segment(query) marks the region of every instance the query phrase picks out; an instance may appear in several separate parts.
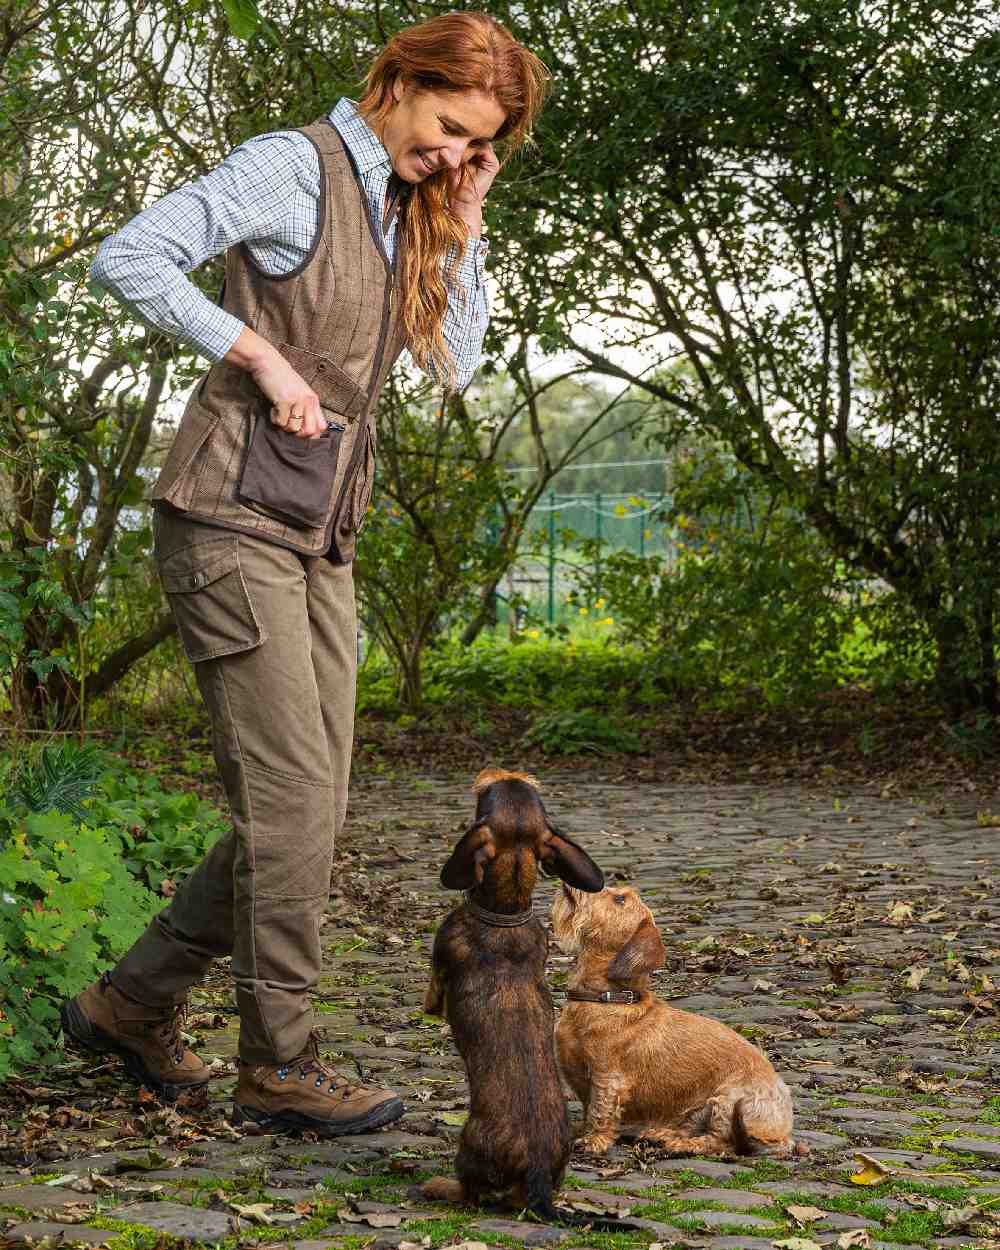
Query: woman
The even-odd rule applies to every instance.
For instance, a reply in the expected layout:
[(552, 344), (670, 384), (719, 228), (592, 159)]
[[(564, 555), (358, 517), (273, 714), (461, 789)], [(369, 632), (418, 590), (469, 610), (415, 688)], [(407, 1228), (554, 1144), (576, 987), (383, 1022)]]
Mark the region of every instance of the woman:
[[(482, 276), (482, 203), (499, 168), (494, 142), (511, 151), (526, 139), (541, 103), (546, 75), (541, 63), (492, 18), (472, 12), (436, 17), (395, 35), (370, 68), (360, 103), (343, 100), (317, 124), (248, 141), (211, 174), (148, 209), (102, 246), (93, 275), (147, 320), (194, 343), (215, 362), (192, 396), (155, 489), (155, 560), (212, 721), (215, 754), (235, 823), (114, 970), (63, 1006), (64, 1031), (88, 1047), (122, 1054), (128, 1071), (167, 1098), (204, 1087), (208, 1068), (180, 1039), (179, 1022), (188, 991), (216, 957), (230, 954), (240, 1016), (239, 1073), (233, 1118), (276, 1130), (303, 1126), (325, 1135), (362, 1131), (396, 1120), (404, 1106), (393, 1092), (350, 1084), (321, 1062), (308, 994), (321, 972), (320, 922), (328, 899), (333, 847), (346, 810), (355, 696), (356, 622), (351, 561), (374, 475), (374, 407), (389, 368), (405, 345), (419, 365), (452, 388), (465, 385), (477, 365), (486, 321)], [(226, 282), (220, 308), (189, 284), (183, 273), (225, 248)]]

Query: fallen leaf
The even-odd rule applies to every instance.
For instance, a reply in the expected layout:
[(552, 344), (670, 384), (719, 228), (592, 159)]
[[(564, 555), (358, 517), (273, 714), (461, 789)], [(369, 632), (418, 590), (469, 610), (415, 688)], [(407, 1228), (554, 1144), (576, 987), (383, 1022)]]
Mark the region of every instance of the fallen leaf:
[(861, 1186), (872, 1186), (882, 1183), (891, 1175), (891, 1171), (877, 1159), (862, 1153), (857, 1153), (856, 1157), (863, 1166), (858, 1172), (851, 1175), (849, 1179), (853, 1184)]
[(116, 1174), (132, 1170), (149, 1171), (157, 1170), (176, 1165), (164, 1156), (150, 1149), (145, 1155), (130, 1157), (123, 1157), (117, 1160), (114, 1167)]
[(786, 1239), (772, 1241), (772, 1245), (783, 1250), (823, 1250), (814, 1240), (805, 1238), (793, 1237)]
[(254, 1223), (269, 1225), (273, 1222), (269, 1213), (273, 1207), (273, 1203), (241, 1204), (234, 1202), (228, 1202), (229, 1207), (241, 1217), (249, 1220)]
[(923, 924), (934, 922), (944, 917), (947, 911), (942, 907), (936, 907), (920, 916), (919, 921)]
[(469, 1116), (467, 1111), (460, 1112), (456, 1111), (445, 1111), (437, 1114), (436, 1118), (446, 1124), (453, 1126), (460, 1126), (464, 1124)]
[(867, 1248), (871, 1246), (871, 1241), (869, 1233), (864, 1229), (845, 1230), (838, 1238), (837, 1245), (841, 1250), (849, 1250), (853, 1247)]
[(803, 917), (803, 923), (814, 925), (823, 924), (825, 919), (822, 913), (812, 912)]
[(903, 924), (913, 919), (914, 913), (913, 905), (907, 902), (899, 901), (890, 906), (887, 916), (888, 922), (892, 924)]
[(774, 983), (765, 979), (759, 979), (753, 982), (752, 990), (766, 992), (774, 989)]
[(919, 990), (922, 982), (929, 973), (930, 969), (926, 967), (915, 967), (909, 969), (909, 975), (906, 979), (905, 984), (907, 988), (914, 990)]
[(801, 1226), (815, 1221), (825, 1217), (826, 1213), (815, 1207), (809, 1206), (789, 1205), (786, 1209), (787, 1213)]
[(944, 1208), (937, 1213), (945, 1228), (954, 1229), (963, 1227), (978, 1215), (979, 1211), (975, 1208)]
[(402, 1214), (377, 1212), (361, 1213), (345, 1208), (336, 1210), (338, 1218), (350, 1223), (363, 1223), (375, 1228), (392, 1228), (400, 1226), (404, 1220)]

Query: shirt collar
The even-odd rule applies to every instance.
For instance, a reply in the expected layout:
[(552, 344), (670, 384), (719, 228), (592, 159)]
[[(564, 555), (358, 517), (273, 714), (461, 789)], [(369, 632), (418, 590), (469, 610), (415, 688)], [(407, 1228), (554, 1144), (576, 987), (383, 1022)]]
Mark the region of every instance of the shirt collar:
[(391, 172), (391, 160), (385, 147), (358, 112), (355, 102), (341, 97), (329, 115), (329, 119), (337, 130), (348, 149), (361, 175), (378, 170), (388, 176)]

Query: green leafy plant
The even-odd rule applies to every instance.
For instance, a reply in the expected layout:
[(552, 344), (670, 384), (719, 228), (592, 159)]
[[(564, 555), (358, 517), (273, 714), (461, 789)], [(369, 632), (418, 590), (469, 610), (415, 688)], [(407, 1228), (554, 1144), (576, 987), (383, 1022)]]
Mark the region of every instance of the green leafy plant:
[(522, 738), (525, 747), (537, 747), (547, 754), (606, 753), (614, 751), (627, 752), (639, 752), (643, 749), (639, 736), (623, 725), (600, 713), (583, 709), (551, 712), (537, 719)]
[(52, 810), (70, 814), (81, 820), (87, 819), (83, 803), (91, 794), (108, 765), (106, 756), (96, 748), (82, 747), (67, 739), (57, 745), (46, 744), (37, 755), (28, 758), (15, 769), (9, 783), (9, 801), (13, 807), (20, 807), (36, 813)]
[(23, 817), (6, 806), (0, 806), (0, 1081), (23, 1064), (51, 1061), (57, 1057), (59, 1001), (79, 990), (127, 950), (163, 902), (134, 879), (123, 861), (121, 843), (114, 830), (82, 824), (67, 812), (32, 812)]

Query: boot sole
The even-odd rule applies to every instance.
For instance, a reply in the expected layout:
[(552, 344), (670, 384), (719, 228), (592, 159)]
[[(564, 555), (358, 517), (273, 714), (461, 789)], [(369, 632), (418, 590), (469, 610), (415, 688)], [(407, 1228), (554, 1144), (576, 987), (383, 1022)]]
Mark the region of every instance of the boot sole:
[(400, 1118), (405, 1110), (402, 1100), (397, 1097), (378, 1105), (367, 1114), (350, 1121), (336, 1122), (314, 1118), (301, 1112), (291, 1111), (271, 1113), (252, 1107), (234, 1103), (231, 1122), (238, 1127), (248, 1122), (267, 1131), (292, 1132), (306, 1130), (323, 1137), (333, 1137), (356, 1134), (379, 1128)]
[(73, 999), (66, 999), (61, 1006), (60, 1019), (63, 1032), (81, 1046), (97, 1054), (115, 1054), (122, 1058), (127, 1074), (136, 1082), (149, 1088), (164, 1102), (174, 1103), (180, 1094), (204, 1089), (209, 1081), (184, 1084), (162, 1081), (149, 1071), (136, 1053), (123, 1046), (92, 1022), (81, 1010)]

